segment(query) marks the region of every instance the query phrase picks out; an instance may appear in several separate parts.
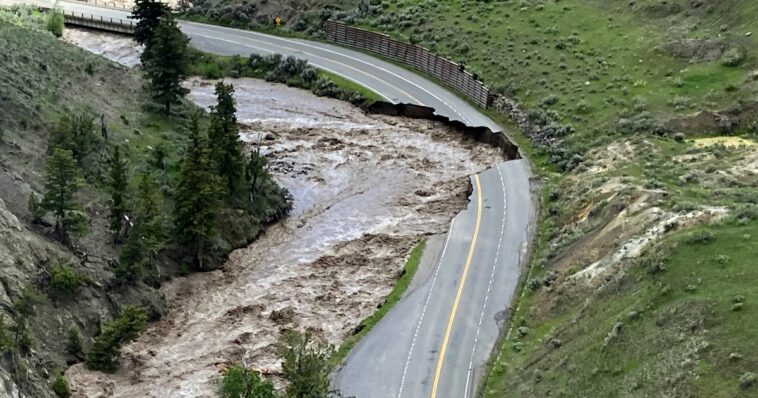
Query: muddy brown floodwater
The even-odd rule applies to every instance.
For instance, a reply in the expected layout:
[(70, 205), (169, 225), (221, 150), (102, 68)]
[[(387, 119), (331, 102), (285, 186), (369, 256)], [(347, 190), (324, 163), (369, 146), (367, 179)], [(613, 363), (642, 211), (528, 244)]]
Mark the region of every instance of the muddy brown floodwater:
[[(277, 378), (280, 367), (275, 346), (287, 329), (312, 329), (317, 336), (337, 345), (384, 300), (402, 270), (406, 256), (423, 235), (444, 233), (451, 219), (467, 204), (468, 176), (485, 169), (502, 159), (498, 150), (467, 139), (443, 125), (425, 121), (366, 115), (359, 109), (339, 101), (317, 97), (308, 92), (250, 79), (226, 80), (234, 84), (242, 138), (250, 151), (258, 143), (278, 181), (293, 194), (295, 207), (288, 218), (268, 228), (265, 234), (251, 245), (233, 252), (224, 270), (178, 278), (162, 287), (170, 303), (169, 315), (149, 328), (137, 341), (125, 347), (121, 369), (112, 375), (89, 371), (80, 364), (66, 371), (75, 397), (194, 397), (215, 395), (223, 367), (242, 361)], [(213, 81), (190, 80), (190, 99), (204, 108), (215, 103)]]

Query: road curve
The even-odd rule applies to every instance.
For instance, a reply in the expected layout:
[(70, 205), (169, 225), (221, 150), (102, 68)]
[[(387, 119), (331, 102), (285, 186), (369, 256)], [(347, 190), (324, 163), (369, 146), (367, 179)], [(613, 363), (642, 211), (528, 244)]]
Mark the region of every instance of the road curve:
[[(501, 163), (472, 178), (473, 193), (468, 207), (453, 220), (434, 269), (425, 280), (414, 281), (415, 288), (356, 346), (335, 378), (335, 384), (345, 395), (359, 398), (418, 397), (472, 397), (485, 364), (495, 344), (515, 290), (530, 236), (529, 231), (534, 212), (530, 192), (528, 163), (523, 159)], [(486, 126), (500, 132), (499, 126), (475, 108), (446, 89), (408, 70), (357, 51), (317, 42), (280, 37), (235, 29), (182, 21), (179, 27), (192, 39), (191, 44), (202, 50), (223, 55), (280, 53), (306, 59), (312, 64), (365, 86), (390, 101), (421, 104), (435, 108), (437, 113), (473, 126)], [(85, 3), (58, 1), (58, 6), (68, 11), (101, 17), (126, 19), (128, 13), (122, 10), (92, 6)], [(0, 5), (23, 2), (51, 6), (51, 1), (0, 0)]]

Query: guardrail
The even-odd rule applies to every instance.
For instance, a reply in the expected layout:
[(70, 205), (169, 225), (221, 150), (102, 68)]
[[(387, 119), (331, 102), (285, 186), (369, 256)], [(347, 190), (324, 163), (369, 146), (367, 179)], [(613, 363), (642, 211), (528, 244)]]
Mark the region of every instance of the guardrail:
[(132, 20), (127, 20), (116, 18), (110, 18), (96, 17), (92, 15), (80, 13), (68, 12), (63, 11), (65, 24), (101, 30), (118, 33), (129, 34), (134, 34), (134, 25)]
[(118, 4), (114, 1), (100, 0), (75, 0), (82, 3), (93, 4), (97, 6), (117, 9), (131, 11), (134, 6), (128, 6), (125, 4)]
[(341, 22), (328, 20), (325, 26), (326, 36), (328, 40), (340, 45), (344, 45), (354, 47), (372, 52), (409, 66), (413, 67), (438, 79), (463, 94), (478, 105), (486, 108), (491, 106), (495, 96), (490, 89), (469, 72), (464, 70), (461, 65), (436, 55), (422, 47), (395, 40), (386, 35), (362, 29), (349, 26)]

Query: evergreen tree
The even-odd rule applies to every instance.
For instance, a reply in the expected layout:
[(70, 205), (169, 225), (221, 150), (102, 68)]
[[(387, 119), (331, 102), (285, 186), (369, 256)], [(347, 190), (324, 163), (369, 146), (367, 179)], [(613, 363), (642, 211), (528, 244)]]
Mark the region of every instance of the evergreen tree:
[(189, 140), (182, 163), (175, 196), (175, 224), (179, 241), (188, 246), (192, 253), (199, 268), (203, 270), (203, 260), (206, 250), (207, 243), (216, 233), (215, 217), (221, 206), (222, 182), (214, 172), (212, 163), (209, 157), (208, 140), (199, 127), (199, 114), (194, 114), (191, 120), (189, 132)]
[(120, 355), (120, 348), (125, 344), (135, 339), (146, 326), (147, 322), (147, 314), (144, 308), (140, 306), (125, 306), (116, 319), (105, 324), (100, 334), (94, 338), (94, 342), (91, 349), (87, 355), (87, 366), (91, 369), (106, 372), (114, 372), (117, 368)]
[(80, 167), (83, 167), (84, 158), (95, 150), (99, 139), (94, 129), (93, 118), (90, 114), (86, 113), (71, 115), (65, 115), (60, 119), (58, 124), (49, 137), (48, 148), (48, 153), (51, 154), (55, 148), (65, 149), (71, 151), (73, 157), (77, 162)]
[(217, 105), (211, 110), (211, 123), (209, 134), (213, 159), (217, 166), (219, 175), (225, 180), (227, 192), (232, 199), (242, 191), (242, 180), (244, 176), (245, 162), (242, 143), (239, 137), (236, 115), (236, 106), (234, 98), (234, 89), (231, 84), (227, 85), (220, 81), (216, 86)]
[(142, 276), (145, 263), (151, 259), (153, 254), (157, 252), (162, 247), (165, 237), (160, 207), (160, 198), (152, 176), (148, 174), (143, 174), (138, 187), (131, 229), (126, 243), (122, 249), (119, 260), (119, 264), (115, 271), (116, 277), (121, 280), (129, 282), (134, 282)]
[(110, 171), (109, 180), (111, 199), (109, 218), (110, 222), (110, 229), (114, 234), (114, 241), (117, 243), (121, 241), (121, 235), (124, 224), (124, 218), (127, 210), (126, 208), (125, 197), (127, 186), (127, 162), (122, 156), (119, 146), (115, 146), (112, 155), (109, 160)]
[(147, 54), (144, 67), (149, 83), (149, 88), (154, 99), (162, 103), (164, 107), (166, 116), (170, 116), (171, 105), (178, 102), (180, 98), (184, 97), (188, 91), (182, 86), (182, 82), (187, 78), (189, 65), (188, 52), (189, 39), (181, 32), (171, 14), (166, 14), (161, 20), (155, 31), (151, 44), (146, 50)]
[(79, 172), (71, 151), (63, 149), (55, 148), (48, 159), (46, 172), (45, 195), (41, 204), (45, 210), (53, 212), (56, 220), (55, 230), (65, 237), (69, 232), (82, 233), (86, 230), (85, 219), (74, 197), (80, 185), (80, 179)]
[(155, 34), (155, 31), (159, 24), (162, 17), (170, 13), (169, 7), (165, 4), (158, 0), (136, 0), (132, 13), (128, 18), (137, 21), (134, 31), (134, 38), (139, 44), (143, 44), (149, 47), (151, 41)]

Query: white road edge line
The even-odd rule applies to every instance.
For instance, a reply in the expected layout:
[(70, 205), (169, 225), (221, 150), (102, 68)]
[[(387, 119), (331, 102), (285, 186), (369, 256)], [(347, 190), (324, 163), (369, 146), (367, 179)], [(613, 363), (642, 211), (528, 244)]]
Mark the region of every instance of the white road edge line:
[(501, 185), (503, 196), (503, 212), (500, 235), (495, 258), (492, 265), (491, 273), (484, 301), (480, 315), (473, 345), (469, 361), (464, 394), (464, 398), (468, 398), (469, 394), (469, 388), (473, 367), (473, 363), (474, 357), (479, 340), (479, 337), (491, 290), (500, 255), (504, 234), (504, 230), (506, 219), (507, 202), (503, 177), (500, 168), (500, 164), (496, 165)]
[(408, 355), (405, 363), (397, 396), (397, 398), (401, 397), (403, 392), (405, 379), (417, 338), (422, 323), (439, 273), (440, 268), (450, 240), (453, 230), (455, 219), (451, 222), (443, 250), (439, 258), (430, 289), (425, 300), (421, 315), (417, 324), (412, 340)]

